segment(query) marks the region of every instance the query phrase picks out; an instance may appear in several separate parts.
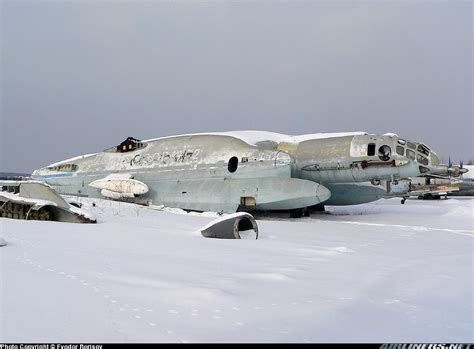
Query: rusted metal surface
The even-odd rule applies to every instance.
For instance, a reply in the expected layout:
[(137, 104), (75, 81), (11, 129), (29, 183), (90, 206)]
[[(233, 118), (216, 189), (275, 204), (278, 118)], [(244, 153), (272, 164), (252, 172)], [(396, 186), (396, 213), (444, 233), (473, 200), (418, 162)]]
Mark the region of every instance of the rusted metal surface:
[(395, 160), (389, 161), (383, 162), (385, 161), (365, 161), (365, 160), (361, 162), (361, 168), (364, 169), (371, 167), (380, 167), (395, 166)]

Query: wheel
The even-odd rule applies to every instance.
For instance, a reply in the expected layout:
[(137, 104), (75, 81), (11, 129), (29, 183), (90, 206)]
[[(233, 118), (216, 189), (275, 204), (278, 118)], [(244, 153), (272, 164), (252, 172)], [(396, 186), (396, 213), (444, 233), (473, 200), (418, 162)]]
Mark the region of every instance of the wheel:
[(405, 204), (406, 199), (404, 197), (401, 201), (401, 204)]
[(290, 212), (290, 218), (302, 218), (304, 214), (304, 210), (302, 209), (296, 209), (291, 211)]

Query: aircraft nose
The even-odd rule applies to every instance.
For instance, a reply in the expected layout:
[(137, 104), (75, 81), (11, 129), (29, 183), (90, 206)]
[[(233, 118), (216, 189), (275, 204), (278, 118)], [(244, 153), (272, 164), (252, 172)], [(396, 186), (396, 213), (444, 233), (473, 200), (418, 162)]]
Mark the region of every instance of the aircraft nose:
[(316, 195), (319, 201), (319, 203), (321, 203), (328, 200), (331, 196), (331, 193), (329, 189), (320, 184), (318, 184), (316, 191)]

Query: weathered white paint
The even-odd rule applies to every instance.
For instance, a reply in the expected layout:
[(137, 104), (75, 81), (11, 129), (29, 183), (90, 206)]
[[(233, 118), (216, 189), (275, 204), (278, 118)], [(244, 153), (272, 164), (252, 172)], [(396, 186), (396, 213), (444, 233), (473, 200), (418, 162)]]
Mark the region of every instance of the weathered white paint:
[(121, 193), (108, 190), (102, 188), (101, 193), (104, 197), (117, 200), (128, 198), (133, 198), (136, 196), (132, 193)]
[[(235, 137), (249, 144), (254, 145), (259, 142), (268, 141), (274, 141), (278, 143), (284, 142), (287, 143), (297, 143), (313, 139), (323, 139), (337, 137), (361, 135), (366, 135), (368, 132), (349, 132), (327, 133), (319, 133), (299, 135), (289, 135), (273, 132), (249, 130), (245, 130), (241, 131), (215, 132), (206, 133), (186, 134), (178, 136), (217, 135), (221, 135)], [(144, 143), (159, 140), (177, 137), (177, 136), (169, 136), (167, 137), (161, 137), (143, 141)]]
[(367, 155), (368, 144), (366, 143), (353, 142), (351, 143), (350, 152), (350, 156), (353, 157), (362, 157)]
[(131, 179), (111, 178), (107, 178), (97, 180), (90, 183), (89, 186), (99, 189), (104, 189), (104, 190), (118, 193), (123, 194), (128, 194), (137, 195), (141, 195), (147, 193), (149, 189), (146, 184), (137, 180)]

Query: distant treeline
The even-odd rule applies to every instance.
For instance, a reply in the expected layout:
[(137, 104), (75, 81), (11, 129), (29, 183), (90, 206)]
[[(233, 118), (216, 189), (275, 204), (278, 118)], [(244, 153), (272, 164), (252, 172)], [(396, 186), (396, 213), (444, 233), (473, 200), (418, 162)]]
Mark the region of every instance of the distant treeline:
[(0, 180), (21, 180), (27, 178), (25, 177), (30, 177), (30, 174), (22, 173), (3, 172), (0, 172)]

